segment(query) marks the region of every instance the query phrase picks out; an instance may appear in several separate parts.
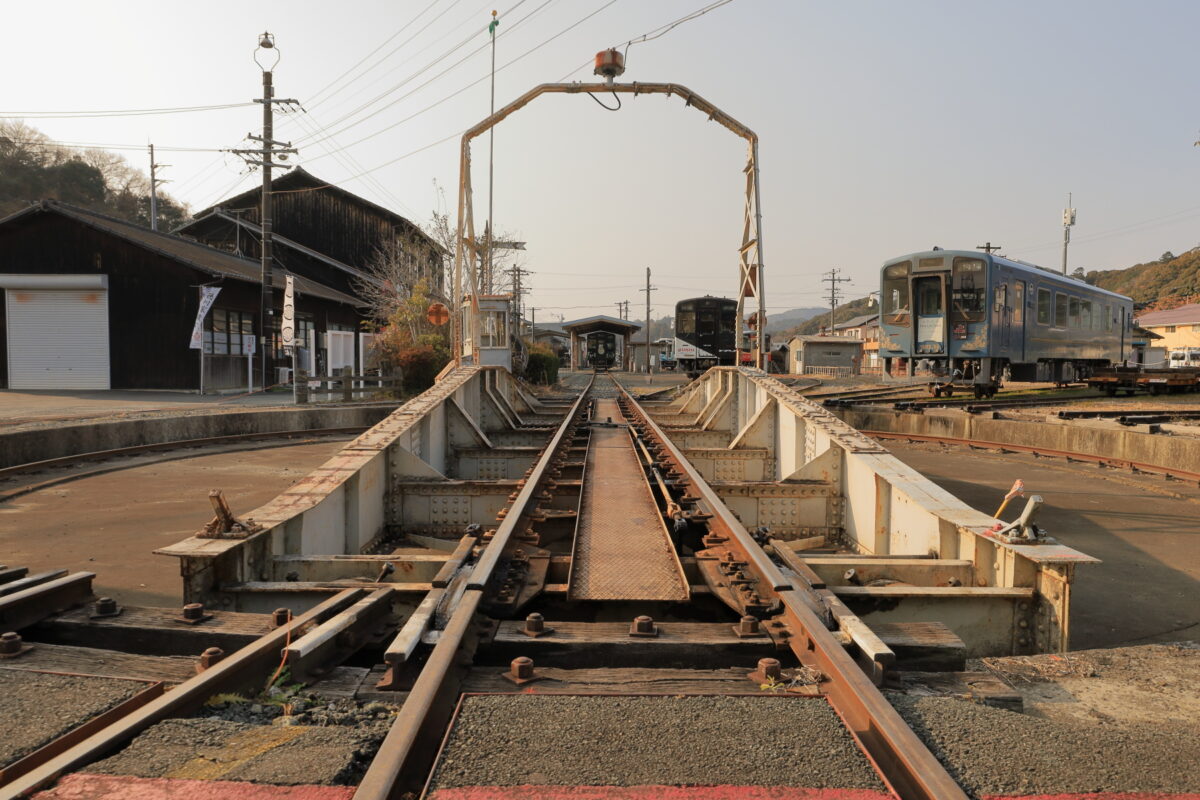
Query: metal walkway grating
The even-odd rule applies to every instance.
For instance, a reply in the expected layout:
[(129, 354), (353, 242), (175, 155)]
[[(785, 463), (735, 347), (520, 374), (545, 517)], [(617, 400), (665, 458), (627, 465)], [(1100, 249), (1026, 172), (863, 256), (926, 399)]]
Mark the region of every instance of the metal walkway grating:
[[(597, 428), (592, 431), (573, 555), (569, 592), (570, 599), (604, 601), (621, 600), (686, 601), (690, 593), (681, 565), (634, 450), (634, 446), (626, 428)], [(615, 399), (597, 399), (596, 418), (621, 422), (624, 418)]]

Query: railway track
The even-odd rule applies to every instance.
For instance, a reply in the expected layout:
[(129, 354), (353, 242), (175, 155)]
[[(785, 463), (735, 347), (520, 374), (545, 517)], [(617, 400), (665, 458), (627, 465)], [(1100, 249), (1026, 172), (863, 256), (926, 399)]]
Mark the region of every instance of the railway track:
[[(312, 759), (297, 759), (272, 719), (272, 691), (296, 681), (281, 703), (334, 703), (348, 676), (377, 664), (348, 717), (354, 729), (379, 733), (376, 739), (339, 728), (324, 735), (332, 763), (364, 747), (373, 753), (363, 773), (352, 776), (357, 800), (417, 795), (454, 799), (495, 781), (496, 762), (473, 757), (469, 732), (497, 713), (543, 737), (592, 740), (598, 762), (617, 757), (568, 723), (584, 710), (605, 724), (613, 737), (636, 736), (628, 721), (651, 727), (682, 712), (693, 734), (733, 723), (787, 732), (778, 742), (744, 741), (790, 755), (796, 733), (831, 738), (829, 753), (772, 780), (810, 780), (815, 787), (872, 789), (906, 798), (961, 798), (966, 796), (877, 688), (892, 652), (830, 593), (815, 572), (782, 543), (756, 541), (643, 408), (611, 376), (600, 374), (571, 403), (492, 531), (468, 530), (433, 578), (424, 599), (402, 622), (390, 612), (397, 590), (380, 576), (331, 586), (325, 599), (304, 613), (244, 614), (202, 608), (113, 610), (111, 601), (93, 601), (90, 573), (37, 575), (0, 598), (0, 625), (26, 635), (15, 647), (32, 649), (0, 664), (0, 674), (70, 672), (144, 681), (146, 692), (70, 730), (0, 774), (0, 798), (13, 797), (64, 776), (74, 792), (147, 776), (138, 760), (165, 747), (176, 765), (157, 777), (190, 776), (200, 760), (210, 765), (196, 774), (231, 783), (268, 765), (282, 783), (315, 783)], [(738, 784), (739, 768), (724, 768), (715, 763), (640, 769), (659, 783)], [(736, 760), (739, 746), (718, 740), (712, 747)], [(241, 747), (259, 754), (249, 761), (231, 753)], [(557, 769), (561, 781), (582, 763)], [(376, 704), (364, 713), (364, 696)], [(770, 782), (751, 774), (748, 783)]]
[(979, 413), (995, 410), (1061, 405), (1082, 401), (1105, 398), (1103, 394), (1094, 393), (1064, 397), (1059, 396), (1015, 397), (1006, 398), (1002, 396), (987, 400), (978, 400), (966, 398), (958, 400), (949, 399), (939, 400), (935, 399), (897, 402), (892, 404), (894, 409), (910, 411), (928, 408), (960, 408), (970, 413)]

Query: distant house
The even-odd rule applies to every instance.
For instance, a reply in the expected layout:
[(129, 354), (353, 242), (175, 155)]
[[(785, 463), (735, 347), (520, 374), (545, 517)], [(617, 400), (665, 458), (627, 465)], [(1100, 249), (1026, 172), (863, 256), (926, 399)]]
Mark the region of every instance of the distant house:
[(789, 355), (788, 370), (789, 374), (811, 374), (850, 375), (859, 374), (862, 362), (863, 342), (852, 337), (797, 335), (792, 337), (788, 344)]
[[(259, 350), (263, 332), (259, 317), (261, 281), (259, 262), (199, 243), (49, 199), (0, 220), (0, 385), (13, 389), (171, 389), (196, 391), (201, 385), (201, 350), (190, 347), (202, 286), (220, 288), (203, 326), (203, 379), (206, 390), (247, 388), (247, 359), (243, 347)], [(332, 329), (358, 330), (363, 320), (357, 299), (347, 292), (301, 275), (295, 275), (296, 305), (305, 311), (297, 330), (311, 341)], [(288, 365), (276, 327), (267, 329), (267, 345), (280, 365)], [(276, 287), (284, 286), (285, 270), (276, 267), (271, 278)], [(273, 371), (267, 376), (273, 383), (279, 376)]]
[(876, 370), (880, 368), (879, 353), (879, 313), (872, 313), (853, 318), (835, 326), (834, 331), (835, 336), (854, 338), (863, 342), (863, 358), (861, 366), (863, 370)]
[(1135, 324), (1161, 337), (1160, 341), (1155, 341), (1155, 345), (1170, 350), (1179, 348), (1200, 346), (1200, 303), (1193, 303), (1169, 310), (1143, 313), (1136, 317)]

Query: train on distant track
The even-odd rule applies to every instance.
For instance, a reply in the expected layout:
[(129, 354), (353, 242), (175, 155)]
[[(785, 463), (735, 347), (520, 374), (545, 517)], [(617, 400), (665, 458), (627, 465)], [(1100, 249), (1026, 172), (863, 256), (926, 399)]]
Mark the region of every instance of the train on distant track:
[(676, 368), (689, 372), (702, 371), (714, 366), (732, 366), (736, 361), (738, 322), (736, 301), (728, 298), (705, 296), (678, 301), (675, 308), (675, 327), (672, 352)]
[(617, 363), (617, 339), (614, 333), (603, 331), (587, 334), (586, 348), (588, 363), (594, 370), (603, 371), (611, 369)]
[(970, 384), (976, 396), (991, 396), (1005, 380), (1066, 383), (1086, 379), (1095, 369), (1128, 361), (1131, 351), (1133, 300), (1041, 267), (982, 252), (934, 249), (889, 259), (881, 269), (879, 354), (887, 375), (899, 358), (910, 376), (920, 364), (945, 381), (946, 388), (957, 382)]

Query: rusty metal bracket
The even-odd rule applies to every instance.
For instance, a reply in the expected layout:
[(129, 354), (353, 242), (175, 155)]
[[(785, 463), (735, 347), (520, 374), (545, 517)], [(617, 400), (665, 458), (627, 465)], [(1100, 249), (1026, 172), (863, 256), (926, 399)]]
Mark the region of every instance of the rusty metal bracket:
[(263, 530), (263, 526), (250, 518), (239, 520), (233, 514), (221, 490), (215, 488), (209, 492), (209, 499), (215, 511), (215, 516), (196, 536), (197, 538), (220, 539), (240, 539), (245, 538), (252, 534)]

